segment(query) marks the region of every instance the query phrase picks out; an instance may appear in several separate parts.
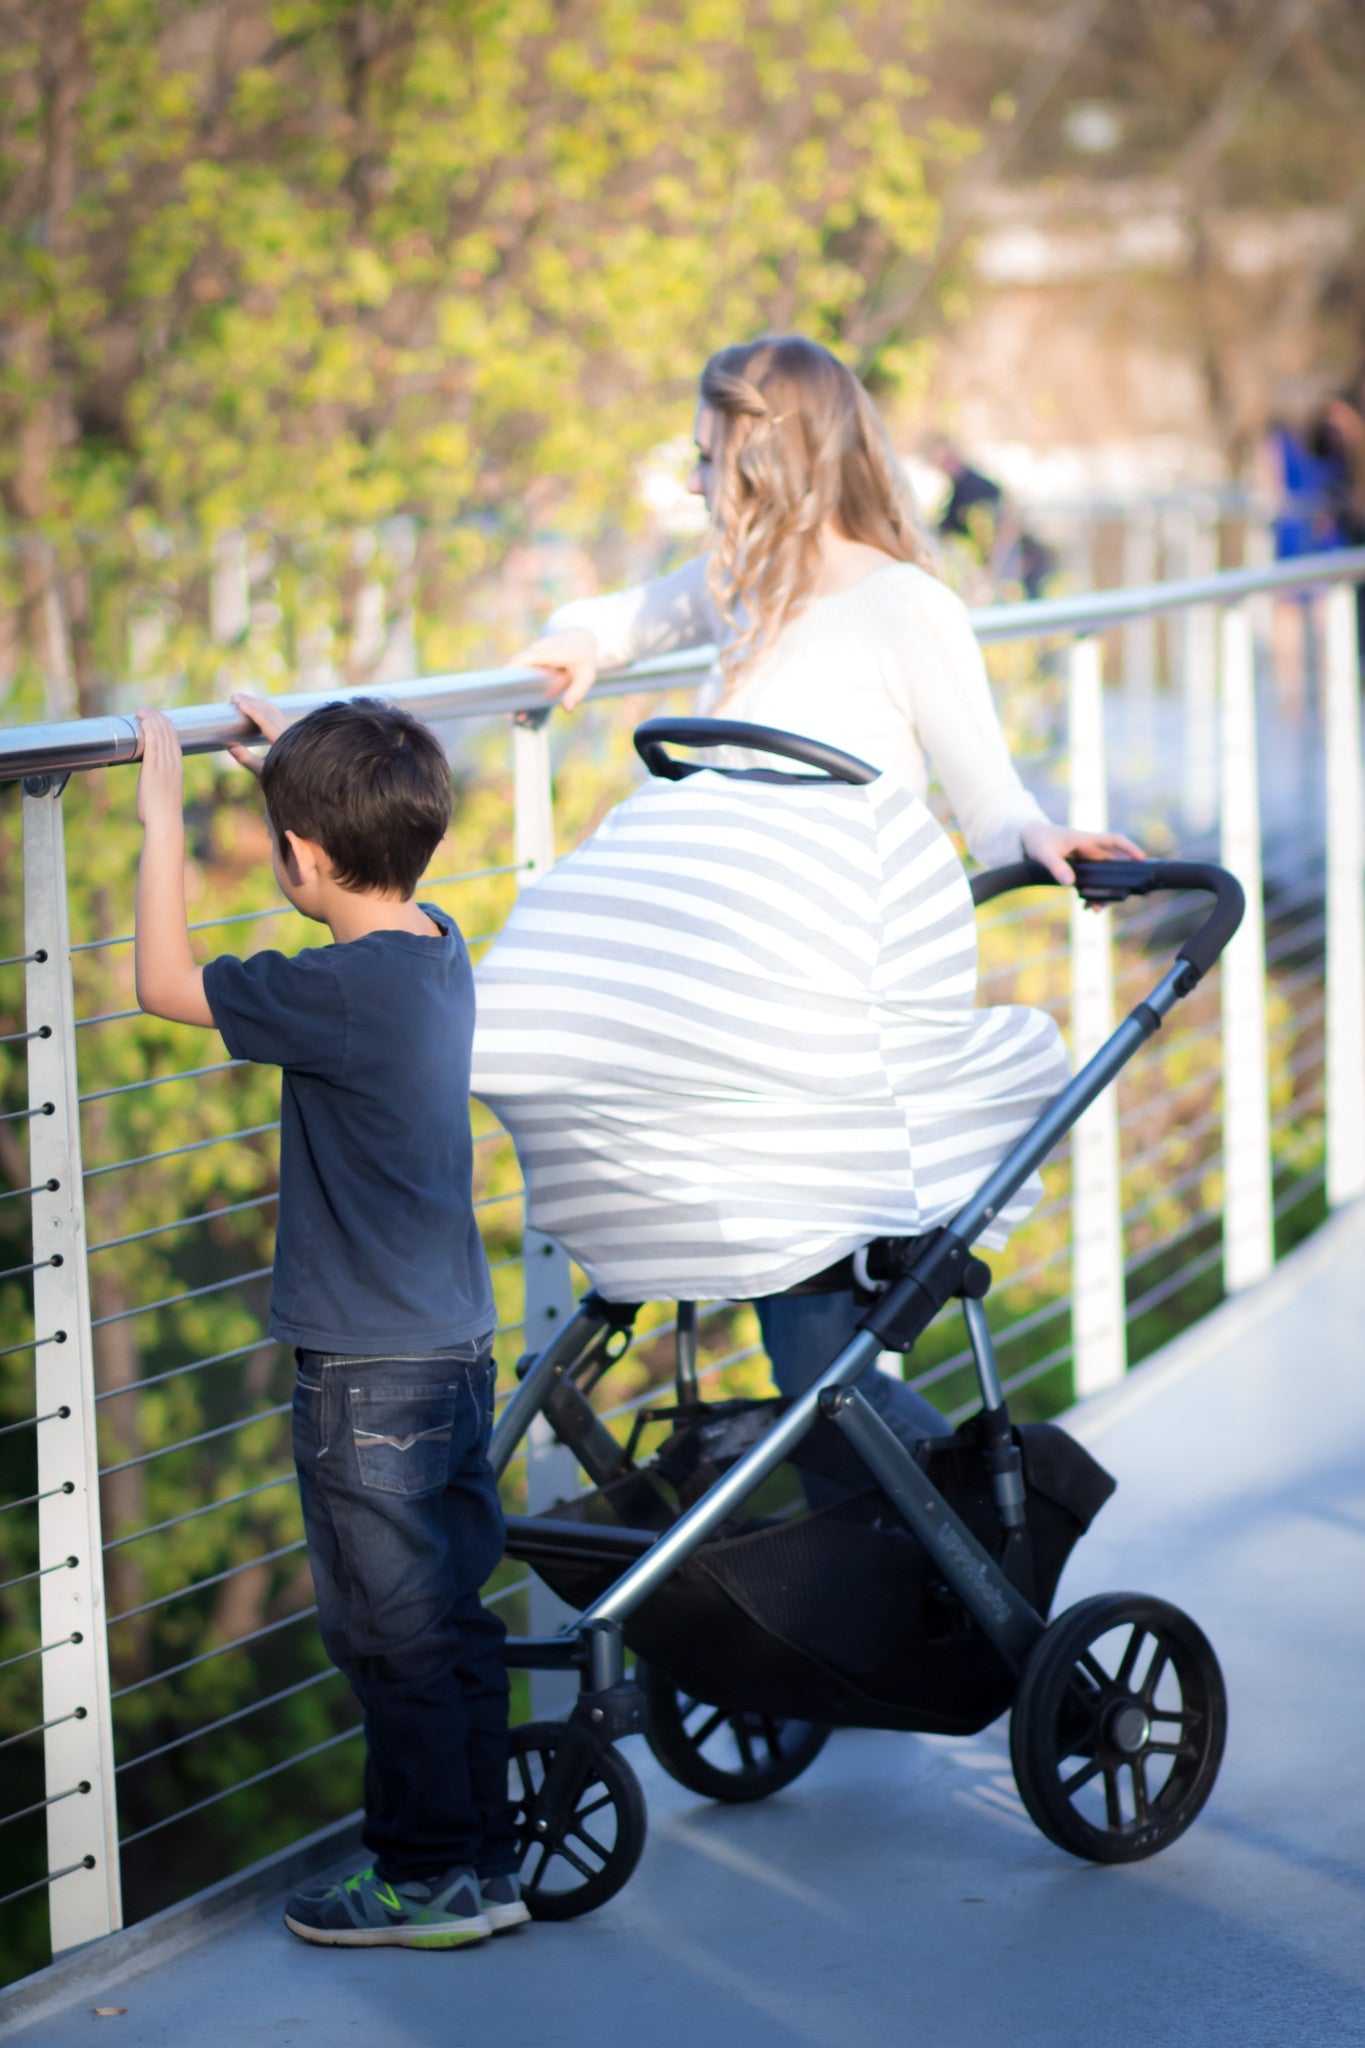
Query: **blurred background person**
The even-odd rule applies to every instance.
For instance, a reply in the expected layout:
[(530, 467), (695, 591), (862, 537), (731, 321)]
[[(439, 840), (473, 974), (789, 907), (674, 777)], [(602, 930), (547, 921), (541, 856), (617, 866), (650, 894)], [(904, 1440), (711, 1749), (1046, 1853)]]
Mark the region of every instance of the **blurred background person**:
[(1056, 565), (1053, 550), (1028, 529), (1020, 513), (997, 481), (970, 464), (950, 437), (936, 430), (922, 438), (919, 451), (923, 459), (948, 478), (949, 494), (936, 522), (937, 533), (945, 539), (965, 542), (990, 575), (993, 590), (1016, 583), (1029, 601), (1040, 598)]
[[(1286, 561), (1348, 545), (1353, 491), (1352, 420), (1365, 431), (1358, 413), (1343, 401), (1328, 400), (1306, 405), (1300, 395), (1299, 403), (1282, 403), (1268, 425), (1257, 466), (1259, 488), (1269, 505), (1271, 538), (1276, 561)], [(1302, 712), (1307, 677), (1314, 664), (1314, 612), (1308, 593), (1296, 593), (1275, 602), (1272, 612), (1271, 647), (1275, 683), (1282, 707), (1296, 721)]]

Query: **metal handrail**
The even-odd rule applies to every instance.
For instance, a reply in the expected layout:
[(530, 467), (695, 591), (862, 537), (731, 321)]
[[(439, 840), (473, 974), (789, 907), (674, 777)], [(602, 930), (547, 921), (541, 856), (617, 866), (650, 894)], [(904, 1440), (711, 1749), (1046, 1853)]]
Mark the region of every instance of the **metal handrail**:
[[(1221, 572), (1204, 577), (981, 608), (969, 613), (972, 626), (982, 644), (1087, 634), (1206, 603), (1230, 604), (1261, 593), (1292, 593), (1337, 583), (1365, 580), (1365, 548), (1302, 557), (1270, 566)], [(286, 694), (271, 700), (283, 711), (294, 716), (353, 695), (375, 695), (432, 720), (544, 711), (547, 704), (544, 675), (538, 670), (508, 667), (441, 674), (400, 684)], [(112, 716), (0, 729), (0, 782), (37, 774), (64, 774), (136, 760), (141, 745), (136, 717)], [(595, 688), (598, 696), (629, 695), (647, 687), (665, 688), (710, 670), (718, 650), (707, 645), (643, 660), (602, 678)], [(203, 753), (257, 740), (261, 735), (229, 703), (178, 707), (169, 713), (186, 753)]]
[(1025, 601), (979, 609), (969, 615), (977, 638), (984, 643), (1091, 633), (1204, 604), (1230, 605), (1260, 594), (1292, 594), (1338, 583), (1365, 581), (1365, 547), (1303, 557), (1271, 565), (1218, 572), (1207, 576), (1079, 594), (1058, 600)]

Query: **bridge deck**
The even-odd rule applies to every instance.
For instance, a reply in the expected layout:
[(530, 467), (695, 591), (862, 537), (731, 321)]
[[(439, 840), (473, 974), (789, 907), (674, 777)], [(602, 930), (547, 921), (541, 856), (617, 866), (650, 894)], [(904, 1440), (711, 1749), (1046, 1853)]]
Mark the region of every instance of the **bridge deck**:
[[(1210, 1632), (1226, 1668), (1233, 1713), (1228, 1756), (1210, 1807), (1189, 1836), (1152, 1862), (1122, 1871), (1083, 1867), (1049, 1846), (1023, 1818), (1010, 1777), (1003, 1724), (970, 1742), (856, 1733), (837, 1736), (803, 1781), (762, 1807), (719, 1811), (679, 1791), (641, 1756), (653, 1824), (644, 1863), (628, 1890), (595, 1916), (456, 1955), (308, 1950), (280, 1928), (278, 1898), (257, 1895), (189, 1940), (175, 1915), (140, 1957), (123, 1953), (126, 1936), (22, 1989), (1, 2032), (18, 2048), (67, 2048), (103, 2025), (127, 2048), (309, 2048), (309, 2044), (497, 2043), (497, 2048), (698, 2048), (903, 2048), (910, 2040), (967, 2048), (993, 2036), (1016, 2048), (1278, 2048), (1287, 2040), (1357, 2047), (1365, 2030), (1365, 1755), (1359, 1695), (1365, 1663), (1365, 1371), (1365, 1212), (1339, 1216), (1254, 1296), (1242, 1298), (1072, 1422), (1122, 1482), (1067, 1574), (1062, 1602), (1105, 1588), (1149, 1589), (1187, 1606)], [(96, 2005), (126, 2006), (119, 2019), (91, 2020)]]

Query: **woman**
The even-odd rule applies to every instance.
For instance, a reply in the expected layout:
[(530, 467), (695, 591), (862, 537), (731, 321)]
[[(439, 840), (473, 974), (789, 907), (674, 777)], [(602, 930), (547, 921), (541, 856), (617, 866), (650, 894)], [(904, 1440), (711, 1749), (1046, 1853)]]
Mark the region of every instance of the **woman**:
[[(826, 741), (886, 771), (924, 798), (931, 759), (973, 856), (988, 867), (1029, 855), (1066, 884), (1075, 879), (1067, 857), (1141, 857), (1122, 834), (1077, 831), (1051, 823), (1016, 775), (993, 707), (982, 658), (962, 602), (936, 578), (883, 428), (858, 379), (828, 350), (796, 336), (725, 347), (703, 369), (695, 428), (697, 461), (688, 484), (711, 512), (711, 551), (675, 573), (635, 589), (569, 604), (553, 614), (548, 631), (518, 659), (546, 671), (566, 710), (582, 702), (599, 670), (667, 651), (716, 642), (720, 657), (699, 698), (699, 711), (776, 727)], [(757, 1305), (764, 1342), (783, 1393), (797, 1394), (831, 1361), (857, 1321), (855, 1296), (843, 1293), (773, 1297)], [(917, 1438), (944, 1426), (935, 1409), (912, 1392), (887, 1380), (866, 1389), (901, 1435)]]

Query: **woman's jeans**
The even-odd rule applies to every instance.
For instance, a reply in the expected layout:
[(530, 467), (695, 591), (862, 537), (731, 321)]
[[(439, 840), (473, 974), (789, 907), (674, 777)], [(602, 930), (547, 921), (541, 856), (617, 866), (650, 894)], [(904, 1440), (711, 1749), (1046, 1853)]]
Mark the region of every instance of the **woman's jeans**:
[[(755, 1302), (761, 1333), (779, 1391), (789, 1399), (799, 1396), (822, 1375), (854, 1335), (861, 1310), (852, 1289), (834, 1293), (772, 1296)], [(872, 1366), (857, 1381), (859, 1391), (903, 1444), (911, 1449), (926, 1437), (950, 1434), (950, 1426), (936, 1408), (922, 1395)]]
[(503, 1554), (503, 1517), (486, 1454), (491, 1429), (495, 1370), (490, 1337), (420, 1356), (341, 1356), (300, 1350), (293, 1413), (294, 1450), (323, 1645), (363, 1706), (366, 1744), (364, 1840), (389, 1883), (434, 1877), (464, 1866), (490, 1877), (518, 1866), (508, 1801), (508, 1680), (501, 1656), (505, 1625), (482, 1606), (478, 1592)]

